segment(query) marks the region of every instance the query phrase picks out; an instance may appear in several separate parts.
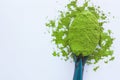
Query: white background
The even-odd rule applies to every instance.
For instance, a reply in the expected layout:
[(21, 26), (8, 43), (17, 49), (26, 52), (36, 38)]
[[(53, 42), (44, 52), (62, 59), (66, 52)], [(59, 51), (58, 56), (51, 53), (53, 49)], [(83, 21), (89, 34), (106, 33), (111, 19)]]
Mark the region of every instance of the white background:
[[(74, 71), (74, 63), (69, 61), (66, 62), (60, 59), (61, 58), (56, 58), (51, 55), (52, 51), (52, 47), (50, 34), (47, 33), (45, 25), (44, 25), (47, 20), (46, 17), (49, 16), (49, 19), (53, 19), (57, 14), (57, 10), (61, 9), (62, 10), (63, 9), (65, 4), (67, 4), (68, 0), (0, 0), (0, 80), (72, 80), (73, 75)], [(120, 4), (119, 0), (94, 0), (93, 2), (96, 4), (100, 5), (103, 10), (111, 12), (111, 15), (115, 16), (115, 19), (111, 19), (110, 23), (105, 25), (107, 29), (108, 28), (111, 29), (114, 34), (112, 35), (116, 38), (115, 40), (112, 48), (114, 49), (115, 60), (106, 65), (101, 62), (97, 65), (101, 65), (100, 69), (95, 72), (92, 70), (94, 65), (89, 65), (91, 66), (86, 65), (85, 68), (84, 76), (84, 80), (119, 80), (120, 69), (120, 8)]]

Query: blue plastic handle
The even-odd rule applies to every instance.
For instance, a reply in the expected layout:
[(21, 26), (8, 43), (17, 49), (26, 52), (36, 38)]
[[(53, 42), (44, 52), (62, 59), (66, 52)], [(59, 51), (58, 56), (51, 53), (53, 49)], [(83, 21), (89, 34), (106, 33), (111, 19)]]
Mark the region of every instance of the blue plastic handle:
[(80, 61), (75, 63), (75, 70), (73, 80), (82, 80), (83, 75), (82, 77), (83, 74), (82, 67), (83, 67), (82, 64), (82, 59), (80, 59)]
[(88, 57), (89, 56), (82, 57), (78, 57), (74, 56), (75, 63), (75, 67), (73, 80), (83, 80), (83, 74), (84, 66)]

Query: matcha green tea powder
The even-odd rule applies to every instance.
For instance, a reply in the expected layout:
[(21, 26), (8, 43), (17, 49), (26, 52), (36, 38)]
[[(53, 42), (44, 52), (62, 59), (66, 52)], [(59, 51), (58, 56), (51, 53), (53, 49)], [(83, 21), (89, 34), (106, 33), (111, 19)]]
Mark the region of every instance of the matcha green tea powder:
[(70, 47), (72, 52), (76, 55), (79, 56), (80, 54), (84, 56), (87, 56), (91, 54), (95, 49), (99, 42), (100, 36), (100, 29), (99, 24), (97, 19), (90, 11), (86, 10), (83, 11), (78, 13), (77, 12), (76, 16), (73, 21), (69, 28), (68, 33), (68, 43)]
[(106, 33), (104, 30), (103, 25), (108, 22), (108, 19), (106, 15), (100, 8), (101, 7), (96, 7), (95, 5), (91, 5), (90, 7), (90, 3), (89, 1), (85, 1), (82, 6), (77, 5), (77, 0), (73, 0), (66, 6), (67, 10), (68, 11), (60, 11), (60, 15), (59, 16), (56, 20), (50, 20), (50, 21), (46, 23), (46, 25), (49, 29), (50, 31), (52, 28), (52, 39), (54, 43), (55, 43), (58, 50), (56, 52), (56, 49), (53, 53), (54, 56), (63, 56), (65, 59), (66, 60), (73, 57), (73, 55), (79, 56), (80, 55), (85, 56), (89, 56), (87, 62), (91, 64), (91, 60), (94, 60), (94, 64), (98, 62), (100, 60), (105, 58), (106, 57), (110, 57), (110, 60), (112, 60), (115, 58), (111, 55), (113, 54), (113, 50), (110, 48), (112, 44), (114, 39), (111, 36), (111, 32), (109, 29)]

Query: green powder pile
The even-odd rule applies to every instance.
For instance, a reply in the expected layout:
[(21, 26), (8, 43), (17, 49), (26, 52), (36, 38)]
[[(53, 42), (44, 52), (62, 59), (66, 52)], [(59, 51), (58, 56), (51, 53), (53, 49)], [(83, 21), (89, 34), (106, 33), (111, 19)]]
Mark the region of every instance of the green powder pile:
[(68, 35), (68, 43), (70, 47), (72, 52), (76, 55), (79, 56), (79, 55), (86, 56), (90, 55), (92, 52), (93, 54), (93, 52), (98, 44), (100, 39), (100, 34), (101, 30), (100, 29), (98, 19), (94, 16), (96, 15), (93, 15), (90, 11), (86, 10), (85, 10), (81, 12), (76, 14), (76, 16), (73, 21), (69, 28)]
[[(100, 8), (101, 7), (97, 7), (94, 5), (90, 6), (90, 2), (89, 1), (85, 1), (82, 6), (77, 5), (77, 0), (73, 0), (73, 1), (66, 5), (67, 11), (60, 11), (60, 15), (59, 16), (56, 20), (50, 20), (50, 21), (46, 23), (46, 25), (49, 29), (50, 31), (52, 28), (52, 39), (55, 44), (56, 44), (57, 50), (56, 49), (53, 53), (53, 56), (64, 56), (62, 57), (66, 60), (73, 57), (73, 55), (79, 56), (80, 55), (85, 56), (89, 56), (87, 63), (90, 64), (94, 63), (95, 64), (102, 59), (109, 57), (109, 61), (110, 61), (114, 59), (113, 55), (112, 57), (113, 52), (110, 48), (112, 44), (114, 39), (111, 36), (111, 32), (109, 29), (106, 33), (104, 30), (103, 25), (108, 22), (108, 19), (106, 15)], [(108, 61), (105, 61), (105, 63), (108, 62)]]

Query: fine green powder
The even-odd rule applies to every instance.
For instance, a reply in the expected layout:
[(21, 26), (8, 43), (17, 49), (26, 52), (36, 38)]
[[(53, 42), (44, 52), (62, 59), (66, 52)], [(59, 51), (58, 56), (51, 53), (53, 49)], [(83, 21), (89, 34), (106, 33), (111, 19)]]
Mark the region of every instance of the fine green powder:
[(78, 56), (81, 54), (81, 55), (86, 56), (90, 55), (95, 49), (99, 42), (100, 36), (100, 30), (99, 23), (96, 17), (91, 12), (86, 10), (87, 11), (83, 11), (81, 12), (76, 14), (76, 16), (73, 21), (70, 27), (69, 26), (68, 37), (68, 41), (69, 39), (68, 43), (73, 53)]
[[(54, 56), (58, 56), (62, 55), (65, 59), (66, 60), (67, 60), (74, 55), (78, 56), (80, 55), (85, 56), (89, 56), (89, 58), (87, 62), (89, 64), (91, 64), (94, 59), (94, 64), (103, 59), (106, 57), (110, 57), (110, 61), (114, 59), (113, 55), (112, 57), (113, 52), (110, 48), (112, 44), (114, 39), (109, 35), (111, 35), (111, 31), (109, 29), (108, 32), (105, 32), (103, 26), (107, 21), (108, 18), (107, 17), (101, 9), (100, 11), (100, 7), (95, 7), (94, 5), (90, 6), (89, 4), (91, 3), (89, 1), (85, 1), (83, 5), (79, 6), (78, 4), (77, 6), (77, 0), (74, 0), (67, 4), (67, 11), (62, 11), (60, 12), (60, 16), (55, 20), (51, 20), (45, 25), (49, 28), (52, 29), (52, 34), (51, 34), (53, 38), (52, 38), (54, 43), (56, 44), (58, 50), (56, 52), (56, 49), (53, 53)], [(106, 64), (106, 61), (105, 62)]]

